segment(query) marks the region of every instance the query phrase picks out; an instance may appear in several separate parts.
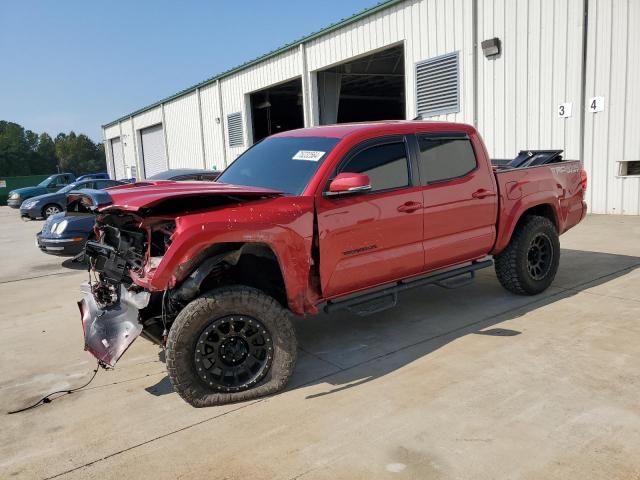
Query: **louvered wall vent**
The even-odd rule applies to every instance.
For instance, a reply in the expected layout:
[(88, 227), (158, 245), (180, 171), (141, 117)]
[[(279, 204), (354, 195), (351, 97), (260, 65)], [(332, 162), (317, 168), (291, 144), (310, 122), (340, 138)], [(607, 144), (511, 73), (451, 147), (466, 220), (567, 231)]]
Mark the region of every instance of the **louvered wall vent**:
[(244, 145), (243, 131), (242, 118), (242, 114), (239, 112), (233, 113), (227, 116), (228, 131), (229, 147), (240, 147)]
[(458, 51), (450, 54), (435, 57), (416, 64), (416, 88), (417, 114), (424, 118), (439, 115), (459, 112), (459, 58)]

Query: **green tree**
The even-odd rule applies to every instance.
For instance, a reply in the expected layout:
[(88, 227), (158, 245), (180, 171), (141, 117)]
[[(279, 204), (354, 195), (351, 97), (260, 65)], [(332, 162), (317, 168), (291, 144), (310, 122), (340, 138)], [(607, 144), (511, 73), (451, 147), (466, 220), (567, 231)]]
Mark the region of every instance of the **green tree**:
[(30, 173), (28, 162), (29, 147), (25, 135), (24, 128), (16, 123), (4, 121), (0, 121), (0, 175), (4, 176), (17, 175), (26, 175)]
[(26, 130), (20, 125), (12, 122), (0, 121), (0, 176), (12, 176), (38, 174), (48, 174), (60, 171), (71, 172), (77, 175), (105, 171), (106, 167), (104, 148), (102, 144), (96, 144), (86, 135), (73, 132), (57, 134), (54, 141), (47, 133), (38, 134), (30, 130)]
[(36, 151), (37, 155), (37, 159), (38, 173), (42, 173), (57, 172), (57, 160), (54, 141), (47, 133), (41, 133), (38, 139), (38, 143)]
[(72, 131), (68, 134), (60, 133), (55, 140), (55, 149), (61, 171), (71, 172), (77, 175), (85, 173), (94, 173), (106, 170), (106, 162), (103, 148), (100, 144), (96, 145), (90, 138), (83, 134), (78, 135)]

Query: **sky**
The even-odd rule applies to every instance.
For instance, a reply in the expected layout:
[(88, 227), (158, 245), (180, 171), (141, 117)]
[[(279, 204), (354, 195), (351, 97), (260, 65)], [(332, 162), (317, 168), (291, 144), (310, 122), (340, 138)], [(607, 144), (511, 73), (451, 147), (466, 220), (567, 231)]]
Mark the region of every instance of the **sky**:
[(229, 69), (376, 4), (380, 0), (324, 0), (315, 2), (287, 0), (254, 1), (190, 0), (83, 1), (73, 0), (0, 0), (0, 120), (12, 121), (38, 133), (47, 131), (52, 137), (61, 132), (85, 133), (95, 141), (102, 140), (101, 125)]

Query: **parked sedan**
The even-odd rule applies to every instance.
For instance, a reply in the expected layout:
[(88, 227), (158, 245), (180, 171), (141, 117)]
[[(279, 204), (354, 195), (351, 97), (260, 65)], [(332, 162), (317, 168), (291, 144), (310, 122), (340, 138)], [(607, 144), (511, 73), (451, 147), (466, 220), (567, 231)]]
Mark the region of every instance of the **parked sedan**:
[(63, 173), (52, 175), (35, 186), (18, 188), (9, 192), (7, 205), (12, 208), (20, 208), (21, 204), (26, 200), (33, 197), (57, 191), (73, 182), (76, 176), (71, 173)]
[(24, 201), (20, 208), (21, 217), (28, 219), (47, 218), (65, 210), (66, 206), (66, 194), (72, 190), (87, 189), (102, 189), (124, 184), (124, 182), (113, 180), (97, 180), (93, 179), (91, 180), (77, 181), (67, 186), (56, 192), (37, 196)]
[[(57, 213), (48, 217), (41, 232), (37, 233), (36, 242), (41, 251), (50, 255), (75, 256), (82, 252), (86, 241), (92, 237), (95, 218), (93, 214), (69, 213)], [(214, 181), (221, 172), (198, 169), (175, 169), (159, 173), (147, 180), (202, 181)], [(81, 187), (75, 187), (69, 190), (76, 190)], [(116, 182), (120, 184), (125, 182)]]

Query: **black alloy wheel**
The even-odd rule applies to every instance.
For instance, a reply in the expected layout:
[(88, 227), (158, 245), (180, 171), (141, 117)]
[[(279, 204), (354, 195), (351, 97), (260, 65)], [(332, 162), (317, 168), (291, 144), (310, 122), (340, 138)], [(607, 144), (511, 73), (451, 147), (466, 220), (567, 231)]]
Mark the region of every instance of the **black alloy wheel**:
[(224, 392), (237, 392), (251, 388), (263, 378), (271, 367), (273, 356), (273, 341), (266, 327), (257, 319), (244, 315), (230, 315), (214, 320), (207, 325), (200, 335), (195, 346), (194, 357), (195, 367), (202, 382), (209, 388)]
[(551, 267), (553, 259), (553, 249), (551, 241), (545, 233), (541, 232), (534, 236), (530, 243), (529, 249), (527, 255), (527, 266), (529, 273), (534, 280), (543, 280), (547, 275)]
[(193, 407), (205, 407), (250, 400), (281, 391), (286, 385), (293, 372), (297, 355), (297, 345), (295, 332), (287, 311), (278, 301), (259, 290), (245, 285), (229, 285), (212, 290), (193, 300), (182, 309), (171, 326), (167, 340), (166, 361), (169, 378), (176, 392)]

